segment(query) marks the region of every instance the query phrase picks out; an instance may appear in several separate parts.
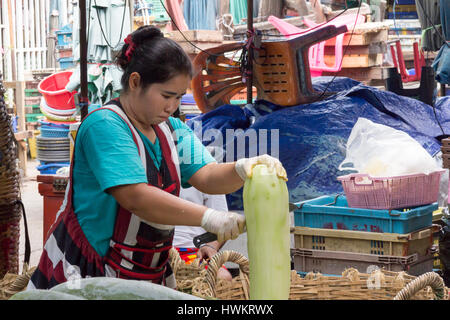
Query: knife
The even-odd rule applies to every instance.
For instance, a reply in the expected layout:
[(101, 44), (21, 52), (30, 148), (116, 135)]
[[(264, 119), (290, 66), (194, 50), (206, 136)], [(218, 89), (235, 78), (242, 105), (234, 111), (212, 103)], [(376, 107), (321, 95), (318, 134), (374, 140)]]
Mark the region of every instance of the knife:
[(217, 240), (217, 235), (213, 233), (209, 232), (207, 232), (193, 238), (193, 242), (195, 247), (199, 249), (201, 245), (205, 243), (211, 242)]
[[(206, 232), (193, 238), (193, 243), (196, 248), (201, 248), (199, 247), (203, 244), (217, 240), (217, 235), (213, 233), (209, 232)], [(290, 212), (293, 211), (298, 208), (295, 204), (291, 203), (289, 203), (289, 210)]]

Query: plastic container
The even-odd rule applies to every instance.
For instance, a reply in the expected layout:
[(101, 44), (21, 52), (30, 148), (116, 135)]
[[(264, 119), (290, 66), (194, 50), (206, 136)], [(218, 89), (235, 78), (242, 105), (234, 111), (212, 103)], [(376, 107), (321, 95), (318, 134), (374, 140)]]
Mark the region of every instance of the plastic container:
[[(153, 17), (153, 19), (157, 22), (162, 22), (169, 21), (170, 19), (166, 11), (159, 0), (146, 0), (148, 1), (143, 1), (143, 3), (136, 3), (135, 6), (135, 16), (144, 16), (142, 15)], [(143, 11), (145, 10), (146, 12)]]
[(25, 96), (28, 97), (32, 97), (41, 96), (41, 95), (37, 89), (25, 89)]
[(415, 5), (415, 0), (396, 0), (398, 5)]
[[(418, 19), (418, 15), (417, 12), (397, 12), (396, 10), (395, 15), (395, 19)], [(388, 12), (388, 19), (394, 19), (394, 13), (392, 12)]]
[(33, 159), (36, 159), (37, 157), (37, 148), (36, 137), (41, 134), (39, 130), (34, 130), (34, 134), (32, 138), (28, 138), (27, 140), (30, 153), (30, 157)]
[(40, 119), (44, 117), (45, 116), (41, 113), (31, 113), (33, 114), (28, 114), (24, 115), (26, 116), (26, 122), (36, 122)]
[(73, 53), (72, 48), (68, 48), (63, 46), (64, 47), (58, 47), (58, 45), (56, 49), (58, 50), (58, 51), (57, 55), (59, 59), (64, 58), (73, 57)]
[(63, 57), (65, 58), (61, 58), (57, 61), (59, 61), (60, 67), (62, 69), (66, 69), (74, 67), (74, 61), (73, 57)]
[(186, 94), (182, 96), (181, 101), (182, 106), (183, 104), (192, 105), (196, 105), (196, 103), (193, 97), (193, 94)]
[(57, 45), (60, 46), (68, 46), (72, 45), (72, 31), (70, 27), (71, 26), (64, 26), (62, 29), (55, 32), (57, 37)]
[(46, 102), (45, 99), (42, 98), (40, 102), (40, 108), (43, 112), (57, 116), (73, 116), (76, 112), (76, 108), (62, 110), (49, 107)]
[(43, 198), (43, 244), (44, 246), (47, 239), (48, 233), (56, 218), (56, 214), (59, 210), (62, 204), (64, 199), (65, 191), (64, 183), (65, 181), (67, 186), (67, 182), (68, 178), (63, 177), (59, 177), (55, 175), (37, 175), (38, 189), (39, 193)]
[(17, 132), (17, 128), (18, 122), (17, 124), (18, 116), (11, 116), (11, 122), (14, 134), (15, 133)]
[(49, 128), (45, 128), (41, 127), (40, 129), (42, 138), (43, 137), (54, 138), (58, 138), (67, 137), (70, 130), (66, 129)]
[(39, 91), (43, 96), (47, 105), (52, 108), (64, 110), (72, 109), (76, 107), (75, 105), (74, 96), (77, 91), (69, 92), (65, 88), (68, 83), (73, 72), (71, 71), (64, 71), (55, 73), (44, 79), (39, 83), (38, 88)]
[(58, 123), (42, 120), (39, 121), (39, 122), (42, 128), (51, 129), (64, 129), (68, 130), (70, 128), (70, 124), (62, 123)]
[(406, 234), (365, 232), (361, 231), (353, 231), (300, 227), (296, 227), (294, 232), (295, 248), (332, 251), (340, 251), (358, 253), (383, 255), (398, 256), (407, 256), (416, 253), (423, 256), (429, 253), (433, 245), (433, 234), (439, 230), (439, 225), (435, 225), (421, 230)]
[(417, 254), (403, 257), (345, 252), (303, 249), (292, 249), (291, 253), (294, 263), (294, 267), (297, 272), (318, 272), (322, 274), (327, 274), (336, 275), (341, 274), (345, 269), (354, 268), (363, 273), (370, 273), (377, 267), (389, 271), (398, 272), (405, 271), (410, 275), (417, 276), (433, 270), (433, 262), (434, 258), (433, 253), (421, 257)]
[(63, 167), (65, 167), (70, 166), (70, 162), (65, 162), (67, 163), (51, 163), (38, 166), (36, 167), (38, 171), (39, 169), (40, 174), (55, 174), (57, 170)]
[(432, 225), (432, 216), (434, 211), (438, 209), (438, 204), (434, 203), (429, 205), (411, 208), (407, 211), (399, 210), (377, 210), (371, 209), (349, 208), (346, 197), (341, 194), (336, 196), (323, 196), (318, 198), (297, 203), (294, 204), (299, 208), (294, 211), (294, 216), (295, 226), (315, 228), (334, 229), (385, 233), (397, 233), (404, 234), (428, 227)]
[(406, 208), (434, 203), (438, 200), (440, 179), (445, 170), (441, 170), (428, 174), (415, 174), (402, 176), (388, 177), (372, 177), (366, 174), (352, 174), (338, 177), (342, 184), (348, 203), (349, 207), (356, 208), (381, 209), (389, 209)]
[(70, 125), (68, 136), (70, 141), (70, 159), (72, 159), (73, 155), (74, 145), (75, 147), (75, 141), (78, 129), (81, 123), (82, 122), (79, 122), (71, 124)]

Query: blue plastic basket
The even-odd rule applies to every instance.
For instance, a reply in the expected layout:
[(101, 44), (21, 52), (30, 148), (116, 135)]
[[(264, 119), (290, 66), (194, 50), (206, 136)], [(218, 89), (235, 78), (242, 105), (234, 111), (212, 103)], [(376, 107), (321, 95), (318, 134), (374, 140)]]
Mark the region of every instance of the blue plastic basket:
[(71, 166), (70, 165), (69, 161), (65, 163), (53, 163), (41, 164), (41, 165), (36, 167), (40, 172), (42, 174), (55, 174), (57, 170), (63, 167)]
[(42, 120), (39, 121), (41, 128), (48, 129), (64, 129), (69, 130), (70, 126), (69, 124), (61, 123), (55, 123)]
[(50, 138), (61, 138), (65, 137), (69, 139), (68, 134), (69, 134), (69, 130), (67, 129), (49, 128), (45, 128), (41, 127), (40, 129), (42, 138), (43, 137)]
[(314, 228), (320, 228), (389, 233), (398, 233), (403, 234), (412, 232), (432, 225), (432, 216), (434, 211), (438, 209), (438, 203), (407, 209), (391, 210), (383, 210), (352, 208), (348, 207), (347, 198), (342, 195), (337, 195), (333, 196), (325, 196), (314, 199), (301, 202), (295, 204), (298, 209), (294, 210), (294, 216), (295, 226), (300, 226)]

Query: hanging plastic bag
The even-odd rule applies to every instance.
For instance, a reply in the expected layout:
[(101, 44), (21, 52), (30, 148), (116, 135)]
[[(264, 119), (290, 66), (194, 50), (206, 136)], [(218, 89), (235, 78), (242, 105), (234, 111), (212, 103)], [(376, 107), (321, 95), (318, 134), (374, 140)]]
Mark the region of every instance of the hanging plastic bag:
[(359, 118), (352, 130), (347, 142), (346, 157), (343, 162), (339, 165), (339, 170), (354, 170), (360, 173), (365, 173), (375, 177), (388, 177), (422, 173), (426, 174), (443, 169), (434, 158), (415, 140), (406, 133), (381, 124), (375, 123), (365, 118)]

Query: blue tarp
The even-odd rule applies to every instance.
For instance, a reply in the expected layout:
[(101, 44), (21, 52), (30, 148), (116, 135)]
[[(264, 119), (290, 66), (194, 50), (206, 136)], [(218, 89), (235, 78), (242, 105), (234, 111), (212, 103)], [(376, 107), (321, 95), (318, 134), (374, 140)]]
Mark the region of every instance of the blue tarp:
[[(187, 122), (206, 146), (220, 145), (219, 140), (206, 133), (211, 128), (221, 132), (224, 138), (227, 134), (227, 129), (241, 129), (244, 134), (254, 130), (267, 129), (267, 153), (272, 154), (271, 134), (278, 128), (279, 138), (274, 137), (273, 141), (279, 141), (278, 156), (286, 170), (289, 179), (287, 183), (291, 202), (296, 202), (324, 195), (343, 192), (342, 187), (335, 177), (348, 173), (337, 170), (340, 163), (344, 160), (346, 151), (346, 142), (354, 125), (360, 116), (408, 133), (414, 138), (433, 156), (440, 151), (440, 144), (436, 137), (444, 135), (435, 118), (440, 122), (445, 134), (450, 134), (450, 97), (437, 98), (435, 107), (436, 117), (432, 107), (417, 100), (367, 86), (351, 79), (336, 77), (327, 90), (339, 93), (325, 100), (309, 104), (290, 107), (281, 107), (265, 101), (258, 101), (253, 105), (254, 110), (233, 105), (224, 105), (210, 112), (194, 118)], [(215, 157), (220, 161), (233, 161), (242, 156), (242, 148), (245, 148), (245, 156), (249, 156), (255, 147), (259, 147), (266, 143), (248, 144), (238, 147), (239, 135), (235, 134), (223, 148), (223, 157)], [(226, 196), (230, 210), (242, 210), (242, 189), (232, 194)], [(319, 91), (324, 90), (333, 77), (319, 77), (313, 79), (314, 88)]]

